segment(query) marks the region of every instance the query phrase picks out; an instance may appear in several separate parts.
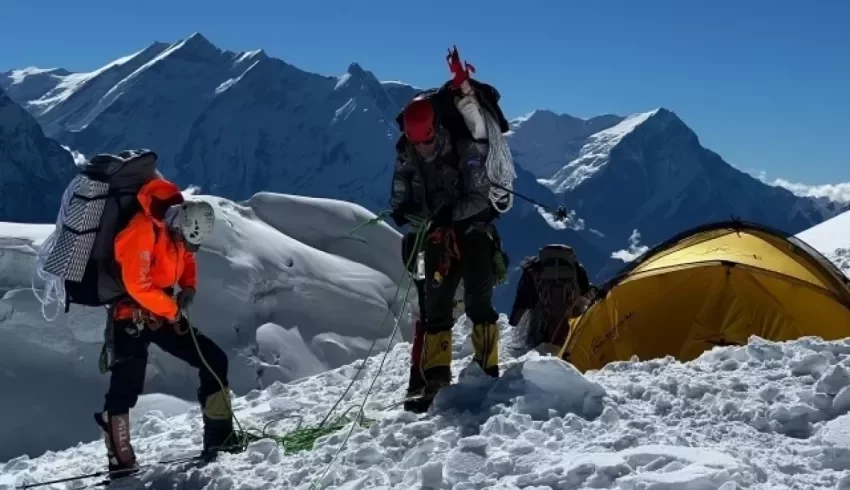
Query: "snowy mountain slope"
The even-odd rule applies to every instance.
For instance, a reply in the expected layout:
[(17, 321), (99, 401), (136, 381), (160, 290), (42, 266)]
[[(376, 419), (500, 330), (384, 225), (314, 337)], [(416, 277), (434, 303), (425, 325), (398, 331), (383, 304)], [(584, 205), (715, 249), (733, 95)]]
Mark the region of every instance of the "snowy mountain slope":
[[(50, 91), (41, 99), (20, 101), (29, 108), (51, 105), (48, 113), (33, 112), (46, 126), (60, 120), (64, 126), (53, 135), (83, 154), (141, 146), (156, 148), (161, 157), (163, 172), (183, 186), (198, 185), (210, 194), (238, 200), (262, 191), (347, 200), (379, 213), (387, 206), (397, 131), (394, 120), (402, 105), (419, 89), (400, 82), (381, 82), (355, 63), (339, 78), (307, 73), (258, 51), (234, 53), (217, 49), (198, 33), (185, 40), (165, 47), (159, 43), (92, 73), (65, 75), (87, 80), (62, 101)], [(536, 214), (524, 221), (508, 215), (500, 225), (510, 255), (519, 258), (541, 246), (523, 237), (536, 236), (559, 240), (545, 220)], [(12, 72), (17, 94), (37, 94), (45, 91), (35, 69)], [(529, 185), (552, 193), (538, 185), (531, 174), (520, 171), (517, 189), (525, 186), (520, 180), (529, 179)], [(499, 290), (498, 296), (512, 300), (514, 281)], [(64, 81), (62, 87), (72, 87), (71, 81)], [(40, 89), (27, 88), (31, 82)], [(275, 221), (285, 223), (285, 215)], [(100, 89), (111, 84), (115, 89)]]
[(393, 120), (401, 105), (398, 101), (409, 89), (388, 83), (392, 96), (372, 74), (353, 63), (341, 77), (328, 77), (303, 71), (258, 50), (238, 53), (217, 48), (197, 32), (186, 39), (170, 45), (156, 43), (135, 54), (109, 64), (93, 73), (65, 75), (54, 89), (35, 99), (26, 99), (41, 92), (28, 85), (45, 85), (32, 68), (8, 73), (4, 84), (17, 88), (16, 93), (55, 139), (87, 155), (130, 147), (155, 147), (160, 155), (163, 171), (185, 185), (199, 185), (213, 194), (232, 199), (244, 199), (261, 190), (342, 199), (374, 207), (385, 205), (392, 159), (392, 145), (397, 135)]
[(117, 59), (90, 73), (72, 73), (62, 69), (43, 69), (32, 67), (0, 73), (0, 86), (7, 90), (11, 98), (20, 103), (36, 117), (48, 135), (53, 136), (64, 129), (70, 131), (76, 131), (84, 128), (119, 96), (126, 90), (123, 82), (164, 51), (169, 45), (165, 43), (156, 42), (139, 52)]
[(409, 100), (419, 91), (423, 89), (422, 88), (409, 85), (399, 81), (382, 81), (381, 84), (386, 91), (396, 104), (400, 108), (406, 105)]
[[(306, 73), (273, 58), (265, 58), (243, 75), (241, 79), (216, 95), (201, 117), (192, 126), (182, 150), (177, 156), (177, 180), (198, 184), (219, 195), (240, 197), (264, 188), (286, 193), (348, 200), (377, 210), (386, 205), (394, 157), (393, 146), (398, 134), (393, 119), (400, 108), (371, 73), (353, 63), (339, 80)], [(233, 114), (248, 114), (237, 127), (231, 125)]]
[(23, 222), (54, 222), (63, 189), (69, 181), (76, 169), (72, 155), (56, 142), (45, 136), (40, 126), (30, 114), (14, 102), (0, 88), (0, 220)]
[[(341, 202), (318, 202), (314, 212), (309, 212), (311, 203), (296, 197), (264, 194), (243, 205), (214, 196), (199, 196), (215, 205), (217, 222), (214, 234), (199, 254), (199, 292), (191, 314), (193, 322), (223, 346), (230, 358), (230, 386), (238, 395), (276, 380), (287, 381), (342, 365), (365, 355), (374, 339), (388, 337), (403, 295), (393, 302), (402, 272), (399, 234), (384, 224), (368, 227), (354, 239), (347, 239), (348, 230), (374, 215), (361, 207)], [(61, 313), (52, 324), (42, 318), (41, 305), (31, 291), (34, 250), (52, 230), (52, 225), (23, 225), (0, 223), (0, 291), (6, 291), (0, 302), (0, 381), (4, 393), (0, 416), (17, 422), (0, 428), (0, 460), (26, 452), (35, 456), (48, 449), (57, 449), (97, 435), (95, 427), (85, 423), (69, 424), (55, 411), (57, 399), (62, 399), (62, 413), (77, 420), (88, 420), (92, 411), (101, 405), (108, 378), (98, 373), (97, 360), (101, 350), (104, 310), (72, 306), (68, 315)], [(197, 374), (190, 368), (153, 348), (145, 392), (175, 395), (192, 402), (196, 399)], [(321, 215), (326, 217), (322, 229), (304, 221), (304, 231), (296, 233), (298, 219), (309, 220)], [(275, 220), (264, 221), (267, 216), (289, 216), (285, 227), (278, 229)], [(401, 317), (403, 337), (410, 338), (407, 309)], [(53, 317), (57, 304), (47, 305), (47, 317)], [(414, 290), (408, 301), (416, 302)]]
[(603, 115), (585, 120), (564, 114), (557, 114), (548, 110), (537, 110), (526, 116), (512, 120), (509, 141), (514, 158), (524, 163), (527, 169), (539, 178), (548, 178), (562, 168), (565, 163), (576, 158), (588, 137), (595, 133), (609, 128), (621, 122), (624, 118), (616, 115)]
[[(663, 109), (632, 115), (612, 127), (595, 133), (587, 138), (577, 156), (550, 177), (539, 181), (555, 192), (567, 207), (576, 211), (604, 235), (603, 250), (609, 253), (624, 247), (633, 231), (638, 228), (644, 244), (650, 245), (661, 241), (684, 229), (711, 221), (727, 219), (732, 216), (766, 224), (794, 234), (828, 218), (812, 200), (796, 196), (786, 189), (769, 186), (727, 164), (720, 156), (702, 147), (697, 136), (673, 112)], [(527, 167), (527, 162), (517, 159)]]
[[(346, 428), (319, 439), (312, 450), (288, 454), (268, 438), (251, 444), (244, 453), (223, 456), (203, 467), (155, 464), (160, 461), (196, 454), (200, 446), (200, 417), (197, 407), (172, 417), (155, 410), (134, 414), (131, 435), (144, 468), (138, 483), (152, 489), (264, 488), (424, 488), (428, 489), (609, 488), (629, 489), (846, 488), (850, 481), (847, 453), (850, 403), (849, 343), (806, 339), (780, 344), (753, 339), (748, 346), (717, 348), (686, 364), (667, 359), (614, 363), (602, 370), (582, 375), (564, 361), (532, 354), (519, 358), (504, 357), (504, 376), (498, 381), (482, 376), (474, 366), (465, 370), (458, 384), (445, 390), (436, 400), (430, 417), (422, 419), (391, 406), (402, 395), (407, 375), (407, 347), (395, 346), (382, 364), (382, 356), (372, 356), (335, 415), (361, 402), (380, 367), (381, 373), (365, 405), (366, 415), (376, 421), (370, 428)], [(259, 428), (270, 422), (272, 433), (281, 435), (294, 428), (293, 416), (304, 416), (306, 427), (319, 423), (358, 372), (357, 363), (288, 384), (277, 383), (233, 401), (241, 425)], [(0, 489), (99, 470), (106, 460), (100, 440), (36, 458), (18, 457), (1, 466)], [(456, 374), (469, 362), (469, 323), (463, 318), (455, 328)], [(506, 338), (511, 334), (503, 316), (500, 323)]]
[(27, 68), (11, 70), (0, 74), (0, 87), (6, 91), (13, 100), (37, 100), (61, 84), (72, 73), (62, 68), (42, 68), (30, 67)]
[(844, 272), (850, 279), (850, 210), (795, 235), (822, 253)]

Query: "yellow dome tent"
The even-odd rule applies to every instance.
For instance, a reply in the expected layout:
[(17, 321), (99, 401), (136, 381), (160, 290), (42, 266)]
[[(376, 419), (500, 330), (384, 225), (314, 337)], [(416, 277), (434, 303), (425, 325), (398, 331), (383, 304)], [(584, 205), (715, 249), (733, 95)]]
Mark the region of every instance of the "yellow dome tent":
[(682, 361), (691, 360), (717, 345), (744, 345), (752, 334), (776, 342), (815, 335), (830, 341), (850, 336), (850, 280), (831, 262), (799, 239), (759, 225), (737, 221), (728, 221), (706, 225), (686, 231), (649, 250), (602, 287), (597, 300), (578, 318), (571, 321), (571, 331), (559, 353), (580, 370), (597, 369), (612, 361), (628, 360), (633, 356), (646, 360), (670, 355)]

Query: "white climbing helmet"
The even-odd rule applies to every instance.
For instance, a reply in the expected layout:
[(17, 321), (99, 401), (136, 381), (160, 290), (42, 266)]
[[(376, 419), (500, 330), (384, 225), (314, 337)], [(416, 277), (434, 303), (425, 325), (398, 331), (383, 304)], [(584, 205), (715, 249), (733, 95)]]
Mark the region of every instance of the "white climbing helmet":
[(215, 224), (215, 215), (213, 207), (207, 201), (193, 200), (188, 200), (179, 205), (173, 206), (166, 213), (166, 220), (170, 228), (180, 233), (191, 250), (196, 251), (212, 232)]

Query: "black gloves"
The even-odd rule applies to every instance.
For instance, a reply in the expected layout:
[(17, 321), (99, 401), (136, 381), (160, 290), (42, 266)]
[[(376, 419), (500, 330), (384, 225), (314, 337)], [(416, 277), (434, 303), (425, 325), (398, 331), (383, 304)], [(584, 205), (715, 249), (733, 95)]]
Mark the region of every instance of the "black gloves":
[(185, 312), (190, 307), (193, 302), (196, 292), (194, 288), (189, 287), (181, 289), (176, 298), (176, 302), (181, 312)]
[(394, 209), (390, 215), (390, 216), (398, 227), (402, 227), (409, 222), (405, 216), (404, 210), (400, 209)]
[(450, 227), (453, 222), (453, 217), (452, 206), (444, 205), (437, 210), (434, 214), (432, 221), (434, 227), (441, 228)]

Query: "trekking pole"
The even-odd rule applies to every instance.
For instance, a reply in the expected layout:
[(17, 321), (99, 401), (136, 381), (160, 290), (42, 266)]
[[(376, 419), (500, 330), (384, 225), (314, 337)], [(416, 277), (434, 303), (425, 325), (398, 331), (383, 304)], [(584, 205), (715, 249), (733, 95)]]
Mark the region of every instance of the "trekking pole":
[(138, 468), (111, 470), (104, 470), (56, 479), (43, 481), (35, 483), (16, 486), (15, 489), (26, 489), (35, 488), (43, 486), (80, 480), (105, 476), (114, 476), (126, 473), (130, 473), (134, 474), (138, 470), (152, 467), (156, 465), (168, 465), (186, 463), (201, 459), (201, 456), (188, 456), (171, 460), (164, 460), (138, 465)]
[(554, 215), (556, 221), (565, 221), (567, 218), (567, 212), (565, 206), (560, 206), (554, 211), (548, 206), (544, 205), (533, 199), (517, 192), (491, 180), (490, 183), (496, 187), (528, 202), (542, 208), (549, 213)]

